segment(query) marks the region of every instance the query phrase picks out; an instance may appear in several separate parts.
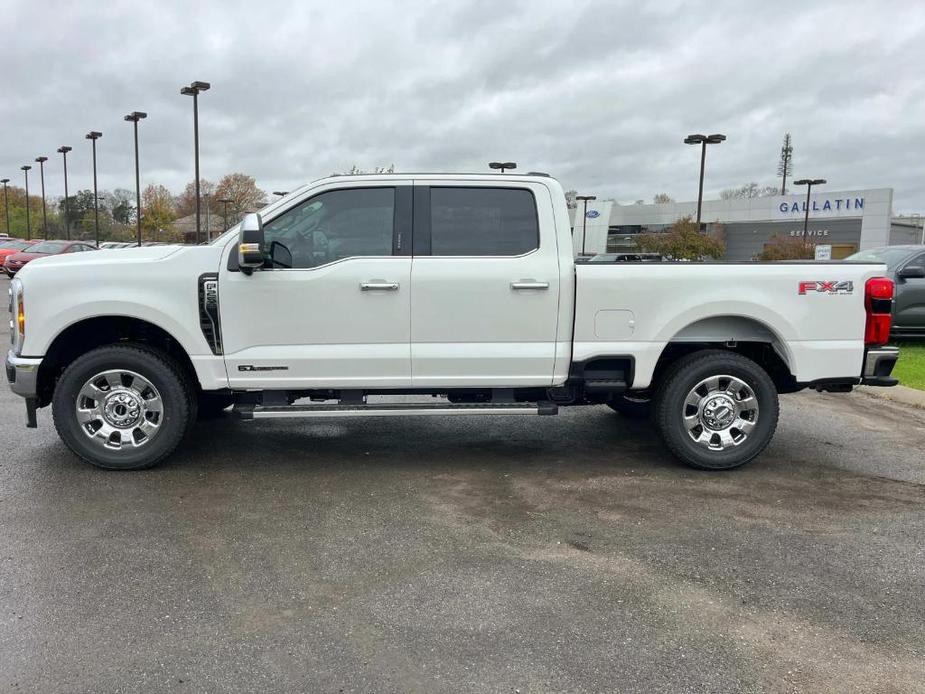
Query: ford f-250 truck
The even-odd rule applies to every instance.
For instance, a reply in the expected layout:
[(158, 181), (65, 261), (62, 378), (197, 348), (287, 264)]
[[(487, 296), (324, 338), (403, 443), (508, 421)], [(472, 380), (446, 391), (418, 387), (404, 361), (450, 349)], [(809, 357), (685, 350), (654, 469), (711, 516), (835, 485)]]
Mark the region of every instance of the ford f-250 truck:
[[(548, 175), (488, 175), (397, 174), (334, 177), (316, 181), (267, 206), (209, 244), (189, 247), (152, 247), (52, 257), (31, 262), (11, 284), (11, 347), (5, 367), (13, 390), (26, 398), (27, 425), (36, 426), (36, 409), (50, 404), (58, 433), (73, 453), (102, 468), (135, 469), (152, 466), (173, 452), (198, 417), (231, 406), (243, 419), (429, 415), (552, 415), (565, 406), (606, 405), (625, 414), (648, 410), (667, 447), (684, 462), (703, 469), (730, 469), (753, 459), (768, 445), (778, 422), (778, 395), (806, 388), (846, 392), (859, 383), (889, 386), (898, 350), (888, 346), (893, 288), (881, 263), (665, 263), (575, 264), (569, 217), (562, 187)], [(376, 396), (411, 394), (423, 402)]]

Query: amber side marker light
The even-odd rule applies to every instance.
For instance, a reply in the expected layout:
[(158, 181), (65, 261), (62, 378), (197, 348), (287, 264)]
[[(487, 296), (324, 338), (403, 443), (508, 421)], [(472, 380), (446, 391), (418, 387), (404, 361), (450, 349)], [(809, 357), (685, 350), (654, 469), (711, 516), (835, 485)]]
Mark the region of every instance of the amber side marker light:
[(17, 322), (18, 329), (20, 336), (20, 345), (25, 335), (25, 315), (23, 294), (21, 292), (18, 299)]

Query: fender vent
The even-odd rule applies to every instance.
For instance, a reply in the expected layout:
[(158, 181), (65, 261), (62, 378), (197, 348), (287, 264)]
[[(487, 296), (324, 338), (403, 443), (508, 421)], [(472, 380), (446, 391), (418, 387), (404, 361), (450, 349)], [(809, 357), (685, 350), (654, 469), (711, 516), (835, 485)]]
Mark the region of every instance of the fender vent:
[(218, 291), (218, 276), (214, 273), (200, 275), (198, 284), (199, 322), (203, 334), (213, 354), (219, 355), (223, 353), (221, 337)]

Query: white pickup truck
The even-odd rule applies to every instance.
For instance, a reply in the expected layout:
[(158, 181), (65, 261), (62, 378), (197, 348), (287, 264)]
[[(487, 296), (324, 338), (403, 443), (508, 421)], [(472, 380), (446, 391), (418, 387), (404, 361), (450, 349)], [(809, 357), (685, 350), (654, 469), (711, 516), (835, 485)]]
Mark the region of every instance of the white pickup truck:
[(769, 443), (778, 421), (778, 395), (806, 388), (845, 392), (860, 383), (889, 386), (898, 349), (887, 347), (894, 287), (880, 263), (663, 263), (575, 264), (569, 217), (562, 187), (546, 174), (496, 175), (397, 174), (331, 177), (308, 184), (252, 215), (208, 245), (109, 250), (35, 260), (11, 282), (11, 347), (5, 367), (12, 390), (26, 398), (27, 426), (36, 426), (36, 409), (51, 404), (56, 431), (75, 454), (101, 468), (136, 469), (154, 465), (174, 451), (197, 418), (230, 407), (243, 419), (427, 415), (552, 415), (564, 406), (605, 405), (627, 414), (649, 413), (668, 448), (684, 462), (702, 469), (730, 469), (755, 458)]

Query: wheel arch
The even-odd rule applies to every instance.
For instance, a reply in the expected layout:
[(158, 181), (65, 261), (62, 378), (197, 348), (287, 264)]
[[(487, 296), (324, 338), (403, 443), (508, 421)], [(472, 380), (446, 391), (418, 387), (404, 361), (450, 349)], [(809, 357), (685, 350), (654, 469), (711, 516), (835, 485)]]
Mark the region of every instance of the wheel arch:
[(105, 315), (81, 319), (67, 326), (54, 337), (45, 353), (37, 375), (37, 393), (39, 407), (50, 403), (58, 379), (65, 368), (78, 357), (95, 348), (110, 344), (130, 342), (147, 344), (173, 357), (189, 380), (197, 388), (201, 387), (191, 358), (178, 339), (162, 327), (143, 319), (127, 315)]
[(694, 320), (675, 332), (668, 341), (659, 356), (655, 366), (652, 380), (653, 385), (670, 365), (683, 356), (706, 349), (724, 349), (741, 354), (756, 362), (768, 372), (779, 392), (791, 392), (797, 389), (796, 385), (794, 357), (787, 343), (778, 330), (766, 322), (753, 317), (733, 314), (720, 314)]

